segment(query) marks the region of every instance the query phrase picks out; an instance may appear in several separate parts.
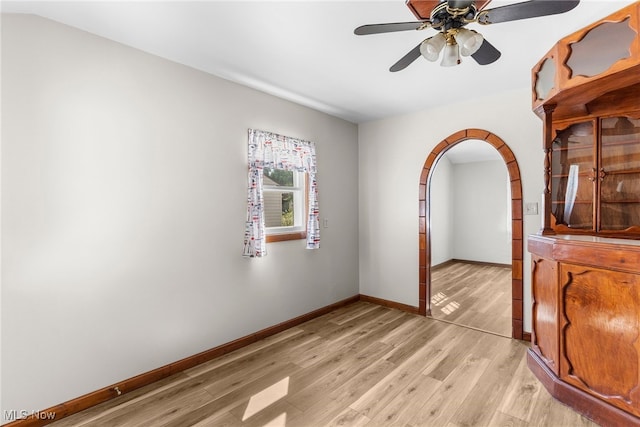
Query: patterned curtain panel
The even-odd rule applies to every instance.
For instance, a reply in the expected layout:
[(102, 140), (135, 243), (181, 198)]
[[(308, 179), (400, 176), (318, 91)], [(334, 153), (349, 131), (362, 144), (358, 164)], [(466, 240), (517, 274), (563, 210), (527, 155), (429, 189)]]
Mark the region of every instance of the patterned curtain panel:
[(261, 257), (267, 255), (264, 210), (263, 183), (263, 168), (269, 168), (291, 170), (308, 173), (308, 198), (307, 239), (306, 245), (307, 249), (318, 249), (320, 244), (320, 234), (316, 166), (315, 143), (259, 130), (249, 129), (248, 144), (248, 161), (249, 165), (248, 182), (248, 204), (243, 256), (250, 257)]

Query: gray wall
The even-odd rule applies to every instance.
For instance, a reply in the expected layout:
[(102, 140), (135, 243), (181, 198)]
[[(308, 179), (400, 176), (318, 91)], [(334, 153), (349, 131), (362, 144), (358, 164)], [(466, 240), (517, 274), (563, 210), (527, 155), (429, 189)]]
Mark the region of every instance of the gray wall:
[[(2, 17), (2, 408), (36, 410), (51, 406), (358, 294), (358, 154), (356, 125), (36, 16), (8, 16)], [(306, 251), (303, 240), (270, 244), (267, 258), (245, 260), (241, 255), (246, 212), (247, 130), (250, 126), (316, 142), (317, 150), (320, 214), (331, 226), (322, 230), (321, 250)]]
[(508, 174), (504, 161), (485, 161), (455, 164), (453, 170), (454, 191), (453, 189), (454, 206), (452, 220), (454, 225), (452, 234), (453, 258), (457, 259), (504, 264), (511, 264), (511, 225), (510, 220), (511, 198)]
[(454, 247), (453, 243), (454, 222), (453, 217), (455, 208), (453, 204), (454, 200), (455, 185), (454, 184), (453, 165), (449, 160), (445, 154), (438, 161), (432, 175), (429, 195), (431, 208), (430, 215), (431, 259), (431, 265), (435, 266), (450, 260), (454, 258)]
[(456, 259), (504, 264), (511, 264), (511, 241), (510, 216), (511, 202), (508, 182), (508, 174), (504, 161), (481, 161), (452, 164), (445, 154), (438, 162), (432, 176), (430, 193), (431, 257), (432, 266), (452, 259)]

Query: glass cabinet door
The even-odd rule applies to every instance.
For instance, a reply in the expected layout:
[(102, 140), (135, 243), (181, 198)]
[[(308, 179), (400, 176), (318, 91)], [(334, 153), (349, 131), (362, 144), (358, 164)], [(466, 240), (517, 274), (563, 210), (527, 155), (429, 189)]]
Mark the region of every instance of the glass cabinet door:
[(551, 213), (555, 220), (555, 224), (579, 230), (595, 230), (594, 213), (595, 165), (595, 121), (586, 121), (574, 124), (564, 129), (556, 130), (556, 135), (552, 145), (552, 194)]
[(624, 230), (632, 226), (640, 226), (640, 119), (636, 117), (622, 117), (603, 118), (600, 123), (601, 157), (598, 173), (600, 189), (600, 211), (599, 215), (600, 223), (599, 230)]

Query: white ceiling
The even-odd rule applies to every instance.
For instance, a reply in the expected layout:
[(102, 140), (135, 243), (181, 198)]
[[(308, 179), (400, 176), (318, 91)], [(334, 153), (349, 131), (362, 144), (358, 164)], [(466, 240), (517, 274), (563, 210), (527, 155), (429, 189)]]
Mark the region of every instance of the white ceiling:
[[(469, 28), (478, 30), (503, 54), (493, 65), (481, 66), (469, 57), (456, 67), (444, 68), (420, 58), (405, 70), (393, 74), (387, 69), (421, 41), (434, 34), (433, 30), (354, 36), (353, 28), (365, 24), (416, 20), (402, 0), (372, 1), (185, 1), (69, 1), (24, 1), (1, 1), (2, 12), (37, 14), (210, 73), (357, 123), (458, 102), (465, 98), (530, 86), (531, 67), (561, 38), (633, 2), (629, 0), (584, 0), (573, 10), (565, 14), (484, 26), (470, 24)], [(516, 2), (493, 0), (487, 8)]]

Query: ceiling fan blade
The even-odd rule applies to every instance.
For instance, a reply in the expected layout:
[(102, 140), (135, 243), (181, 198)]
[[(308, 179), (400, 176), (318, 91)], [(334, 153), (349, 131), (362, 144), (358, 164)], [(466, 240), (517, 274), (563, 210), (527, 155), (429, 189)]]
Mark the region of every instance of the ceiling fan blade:
[(492, 0), (477, 0), (476, 3), (477, 10), (480, 11), (486, 8), (491, 1)]
[(481, 65), (487, 65), (494, 62), (500, 58), (501, 52), (485, 39), (479, 49), (475, 53), (471, 55), (476, 62)]
[(482, 11), (478, 15), (478, 22), (482, 24), (489, 24), (512, 21), (550, 15), (558, 14), (566, 12), (574, 8), (579, 4), (579, 0), (566, 1), (562, 0), (557, 1), (535, 0), (525, 2), (502, 6)]
[(397, 23), (369, 24), (358, 27), (354, 30), (354, 34), (359, 35), (364, 35), (384, 33), (393, 32), (422, 29), (430, 25), (429, 19), (424, 21), (403, 22)]
[(392, 66), (388, 69), (392, 72), (396, 72), (404, 69), (422, 55), (421, 54), (420, 49), (421, 43), (420, 43), (399, 60)]

